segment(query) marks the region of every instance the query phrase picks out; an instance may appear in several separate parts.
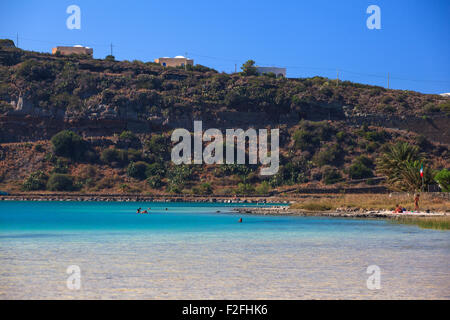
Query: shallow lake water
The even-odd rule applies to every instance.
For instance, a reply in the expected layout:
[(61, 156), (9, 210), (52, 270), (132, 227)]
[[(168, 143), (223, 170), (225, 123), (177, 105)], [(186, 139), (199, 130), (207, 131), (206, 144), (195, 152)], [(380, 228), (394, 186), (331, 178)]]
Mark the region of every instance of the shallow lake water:
[[(414, 226), (391, 224), (385, 220), (237, 215), (231, 208), (241, 205), (176, 203), (57, 202), (14, 202), (2, 201), (0, 205), (0, 299), (274, 299), (450, 299), (450, 231), (424, 230)], [(73, 265), (79, 266), (81, 289), (72, 291), (67, 285), (67, 268)], [(367, 286), (367, 266), (375, 265), (380, 268), (380, 289), (370, 290)], [(150, 208), (150, 214), (136, 214), (137, 207)], [(240, 216), (244, 222), (237, 223)]]

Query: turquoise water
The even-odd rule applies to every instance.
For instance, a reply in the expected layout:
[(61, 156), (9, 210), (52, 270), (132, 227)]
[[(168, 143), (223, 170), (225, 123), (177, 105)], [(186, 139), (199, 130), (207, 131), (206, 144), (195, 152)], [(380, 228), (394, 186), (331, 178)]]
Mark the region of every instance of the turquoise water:
[[(237, 204), (74, 202), (5, 202), (0, 202), (0, 299), (80, 299), (138, 298), (151, 299), (341, 299), (347, 298), (370, 299), (450, 298), (450, 232), (421, 229), (417, 227), (391, 224), (383, 220), (338, 219), (303, 217), (243, 216), (243, 223), (237, 223), (240, 216), (231, 211)], [(81, 271), (81, 290), (69, 290), (66, 285), (67, 275), (66, 270), (69, 265), (78, 265)], [(369, 290), (365, 282), (369, 276), (366, 272), (368, 265), (378, 265), (381, 271), (381, 290)], [(150, 214), (135, 214), (137, 207), (151, 208)]]

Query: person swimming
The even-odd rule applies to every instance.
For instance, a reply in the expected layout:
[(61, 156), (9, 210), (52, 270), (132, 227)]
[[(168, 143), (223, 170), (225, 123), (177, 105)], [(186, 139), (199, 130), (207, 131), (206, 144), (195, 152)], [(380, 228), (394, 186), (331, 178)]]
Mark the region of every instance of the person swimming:
[(138, 213), (141, 213), (141, 208), (138, 208), (136, 212), (136, 213), (140, 214)]
[(149, 212), (146, 210), (145, 210), (141, 213), (146, 214)]

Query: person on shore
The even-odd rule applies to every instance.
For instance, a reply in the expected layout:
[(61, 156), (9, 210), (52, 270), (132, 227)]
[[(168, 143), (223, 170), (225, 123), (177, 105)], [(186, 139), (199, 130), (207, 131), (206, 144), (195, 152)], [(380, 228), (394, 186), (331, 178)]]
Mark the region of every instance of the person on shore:
[(418, 211), (419, 209), (419, 204), (420, 194), (417, 193), (414, 198), (415, 210)]
[(398, 204), (396, 204), (396, 207), (394, 213), (403, 213), (403, 208)]

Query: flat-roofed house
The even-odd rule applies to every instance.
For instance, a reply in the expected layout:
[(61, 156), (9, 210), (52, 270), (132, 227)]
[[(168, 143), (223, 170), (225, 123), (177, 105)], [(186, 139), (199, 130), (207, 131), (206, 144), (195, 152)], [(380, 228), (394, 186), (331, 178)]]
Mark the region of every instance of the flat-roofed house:
[(262, 67), (256, 66), (256, 67), (258, 74), (267, 74), (271, 73), (275, 74), (275, 76), (279, 77), (281, 76), (286, 77), (286, 68), (272, 67)]
[(52, 48), (52, 54), (56, 54), (57, 52), (63, 55), (78, 54), (90, 55), (91, 57), (93, 54), (93, 49), (89, 47), (85, 47), (80, 45), (69, 47), (71, 46), (58, 46), (54, 48)]
[(173, 58), (168, 57), (164, 57), (156, 59), (155, 58), (155, 62), (160, 64), (165, 67), (183, 67), (187, 65), (194, 65), (194, 63), (193, 59), (189, 59), (183, 56), (177, 56)]

